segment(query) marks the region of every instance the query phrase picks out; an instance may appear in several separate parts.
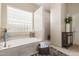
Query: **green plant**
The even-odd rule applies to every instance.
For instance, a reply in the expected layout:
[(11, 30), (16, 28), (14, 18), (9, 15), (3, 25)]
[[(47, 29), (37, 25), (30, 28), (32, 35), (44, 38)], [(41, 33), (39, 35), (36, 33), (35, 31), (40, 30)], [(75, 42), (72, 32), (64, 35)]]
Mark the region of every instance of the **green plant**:
[(72, 21), (72, 17), (67, 17), (66, 16), (65, 21), (66, 24), (71, 22)]

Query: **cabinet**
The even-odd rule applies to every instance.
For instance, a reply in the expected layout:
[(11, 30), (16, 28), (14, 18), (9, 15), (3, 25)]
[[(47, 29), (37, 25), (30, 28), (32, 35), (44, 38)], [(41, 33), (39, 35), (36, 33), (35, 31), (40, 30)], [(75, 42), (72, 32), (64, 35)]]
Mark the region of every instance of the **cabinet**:
[(73, 32), (62, 32), (62, 47), (68, 48), (69, 46), (73, 45)]

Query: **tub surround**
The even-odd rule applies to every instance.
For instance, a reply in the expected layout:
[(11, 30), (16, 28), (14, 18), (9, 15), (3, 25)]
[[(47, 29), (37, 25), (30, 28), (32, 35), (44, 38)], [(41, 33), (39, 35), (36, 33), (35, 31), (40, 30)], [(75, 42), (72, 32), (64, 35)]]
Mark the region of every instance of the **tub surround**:
[(38, 52), (37, 50), (36, 50), (38, 45), (41, 40), (42, 42), (42, 40), (35, 38), (22, 38), (24, 39), (11, 40), (10, 40), (7, 42), (8, 46), (7, 47), (3, 47), (1, 42), (0, 45), (0, 56), (29, 56), (34, 54)]
[(35, 38), (23, 38), (19, 39), (21, 38), (15, 39), (14, 40), (12, 38), (9, 39), (12, 39), (12, 40), (8, 41), (7, 42), (7, 47), (5, 47), (3, 46), (3, 42), (0, 43), (0, 50), (11, 48), (23, 45), (33, 43), (42, 41), (42, 40)]
[[(79, 56), (79, 46), (73, 45), (75, 46), (72, 46), (69, 48), (68, 49), (59, 47), (52, 45), (50, 45), (50, 47), (55, 49), (69, 56)], [(64, 56), (65, 56), (65, 55), (64, 54)]]

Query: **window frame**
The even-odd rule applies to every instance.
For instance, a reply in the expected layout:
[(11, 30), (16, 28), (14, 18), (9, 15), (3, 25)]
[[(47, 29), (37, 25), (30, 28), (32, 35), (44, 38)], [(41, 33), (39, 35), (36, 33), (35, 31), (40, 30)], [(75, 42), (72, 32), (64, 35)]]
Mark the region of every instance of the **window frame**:
[[(33, 12), (29, 12), (32, 13), (32, 33), (34, 30), (34, 13)], [(7, 6), (7, 30), (8, 28), (8, 7), (9, 7), (11, 6)], [(24, 26), (24, 32), (26, 32), (25, 29), (25, 23)], [(19, 10), (19, 9), (12, 7), (11, 8)], [(26, 11), (24, 12), (28, 12), (30, 11)], [(25, 10), (20, 10), (23, 11)], [(28, 29), (27, 28), (27, 30), (28, 30)], [(8, 30), (8, 32), (9, 32), (9, 31)], [(12, 32), (12, 31), (11, 30), (11, 32)], [(13, 32), (14, 32), (14, 31), (13, 30)]]

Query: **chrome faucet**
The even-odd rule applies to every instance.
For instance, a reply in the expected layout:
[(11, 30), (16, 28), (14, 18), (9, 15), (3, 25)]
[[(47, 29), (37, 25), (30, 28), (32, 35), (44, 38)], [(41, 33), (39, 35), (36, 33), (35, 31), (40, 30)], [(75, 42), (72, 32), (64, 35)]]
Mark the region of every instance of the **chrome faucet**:
[(7, 41), (8, 37), (7, 29), (4, 29), (3, 38), (4, 43), (4, 47), (8, 46), (7, 45)]
[(4, 47), (7, 47), (6, 40), (4, 43)]

